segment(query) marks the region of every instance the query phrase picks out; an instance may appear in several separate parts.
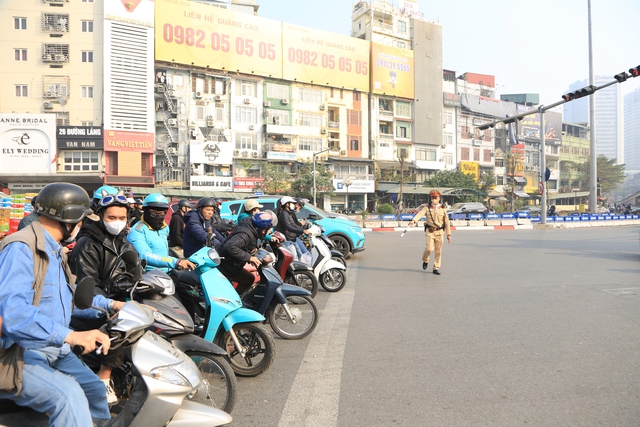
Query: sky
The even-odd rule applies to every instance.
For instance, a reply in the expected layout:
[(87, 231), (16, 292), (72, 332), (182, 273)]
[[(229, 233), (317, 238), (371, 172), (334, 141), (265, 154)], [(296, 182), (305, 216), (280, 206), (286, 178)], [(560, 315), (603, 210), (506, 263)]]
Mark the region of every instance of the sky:
[[(570, 85), (579, 80), (589, 80), (588, 0), (539, 0), (526, 2), (521, 0), (418, 0), (419, 10), (427, 20), (439, 23), (443, 30), (443, 68), (455, 71), (457, 75), (469, 72), (494, 75), (498, 94), (517, 93), (539, 93), (541, 104), (548, 105), (561, 100), (561, 95), (569, 90)], [(640, 64), (640, 0), (591, 0), (594, 75), (612, 76)], [(352, 6), (358, 1), (346, 0), (255, 0), (260, 6), (258, 14), (263, 17), (346, 35), (350, 35)], [(640, 88), (640, 76), (618, 85), (623, 95)], [(386, 0), (392, 3), (398, 0)]]

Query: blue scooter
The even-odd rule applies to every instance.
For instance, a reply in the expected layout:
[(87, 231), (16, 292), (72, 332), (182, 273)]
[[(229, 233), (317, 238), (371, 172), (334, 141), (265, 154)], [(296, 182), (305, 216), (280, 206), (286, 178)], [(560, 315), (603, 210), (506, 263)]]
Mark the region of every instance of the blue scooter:
[(203, 310), (202, 317), (196, 313), (196, 325), (202, 327), (201, 336), (205, 339), (215, 343), (227, 351), (227, 358), (237, 376), (256, 376), (268, 370), (275, 357), (275, 343), (272, 335), (261, 323), (265, 321), (265, 317), (256, 311), (244, 308), (238, 293), (224, 275), (216, 268), (220, 262), (220, 256), (216, 250), (205, 246), (188, 258), (196, 265), (195, 271), (174, 270), (170, 273), (184, 285), (201, 301), (197, 309)]

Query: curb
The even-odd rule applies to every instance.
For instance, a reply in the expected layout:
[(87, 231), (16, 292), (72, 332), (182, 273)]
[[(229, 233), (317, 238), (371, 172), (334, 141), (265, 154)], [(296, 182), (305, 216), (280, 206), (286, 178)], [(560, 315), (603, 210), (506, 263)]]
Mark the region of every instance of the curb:
[[(460, 231), (473, 230), (477, 231), (492, 230), (502, 230), (525, 229), (534, 229), (533, 225), (512, 225), (510, 226), (491, 226), (469, 227), (451, 227), (451, 231)], [(402, 228), (394, 227), (375, 227), (373, 228), (363, 228), (362, 231), (365, 232), (380, 232), (411, 231), (419, 231), (424, 232), (423, 227)]]

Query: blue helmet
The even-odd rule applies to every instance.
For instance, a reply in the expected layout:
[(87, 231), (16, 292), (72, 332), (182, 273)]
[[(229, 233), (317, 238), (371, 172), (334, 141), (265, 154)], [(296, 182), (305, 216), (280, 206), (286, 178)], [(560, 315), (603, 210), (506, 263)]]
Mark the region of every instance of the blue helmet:
[(150, 194), (144, 199), (143, 204), (143, 209), (146, 207), (152, 208), (163, 209), (168, 209), (169, 206), (168, 201), (164, 196), (158, 193), (153, 193), (155, 194)]
[(252, 224), (259, 230), (263, 230), (270, 229), (273, 225), (273, 218), (271, 214), (266, 212), (258, 212), (252, 216)]
[(99, 187), (94, 193), (93, 198), (96, 199), (100, 200), (105, 195), (114, 195), (118, 194), (118, 190), (114, 187), (107, 185), (106, 185)]

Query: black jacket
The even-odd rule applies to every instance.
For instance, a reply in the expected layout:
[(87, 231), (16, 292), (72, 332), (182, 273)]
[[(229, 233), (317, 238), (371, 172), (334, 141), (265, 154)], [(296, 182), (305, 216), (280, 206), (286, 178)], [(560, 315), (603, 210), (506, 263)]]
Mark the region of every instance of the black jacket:
[(172, 247), (176, 246), (183, 247), (183, 236), (185, 225), (184, 219), (182, 214), (180, 210), (174, 212), (171, 218), (169, 226), (169, 246)]
[(278, 216), (278, 223), (275, 230), (283, 233), (287, 241), (295, 241), (297, 237), (304, 233), (304, 229), (298, 221), (294, 211), (290, 211), (285, 209), (282, 209)]
[(132, 228), (134, 226), (133, 225), (140, 221), (142, 213), (137, 209), (131, 209), (129, 213), (129, 224)]
[(228, 269), (242, 269), (245, 263), (250, 262), (251, 254), (257, 247), (260, 235), (257, 229), (253, 225), (252, 220), (249, 216), (240, 222), (233, 231), (231, 235), (222, 242), (217, 249), (219, 254), (224, 258), (220, 264)]
[(83, 225), (78, 237), (77, 242), (70, 255), (69, 264), (72, 271), (77, 277), (77, 284), (86, 276), (95, 278), (100, 281), (100, 287), (103, 291), (114, 276), (126, 270), (124, 263), (119, 257), (124, 251), (135, 251), (132, 245), (128, 242), (124, 231), (114, 237), (108, 233), (100, 220)]

